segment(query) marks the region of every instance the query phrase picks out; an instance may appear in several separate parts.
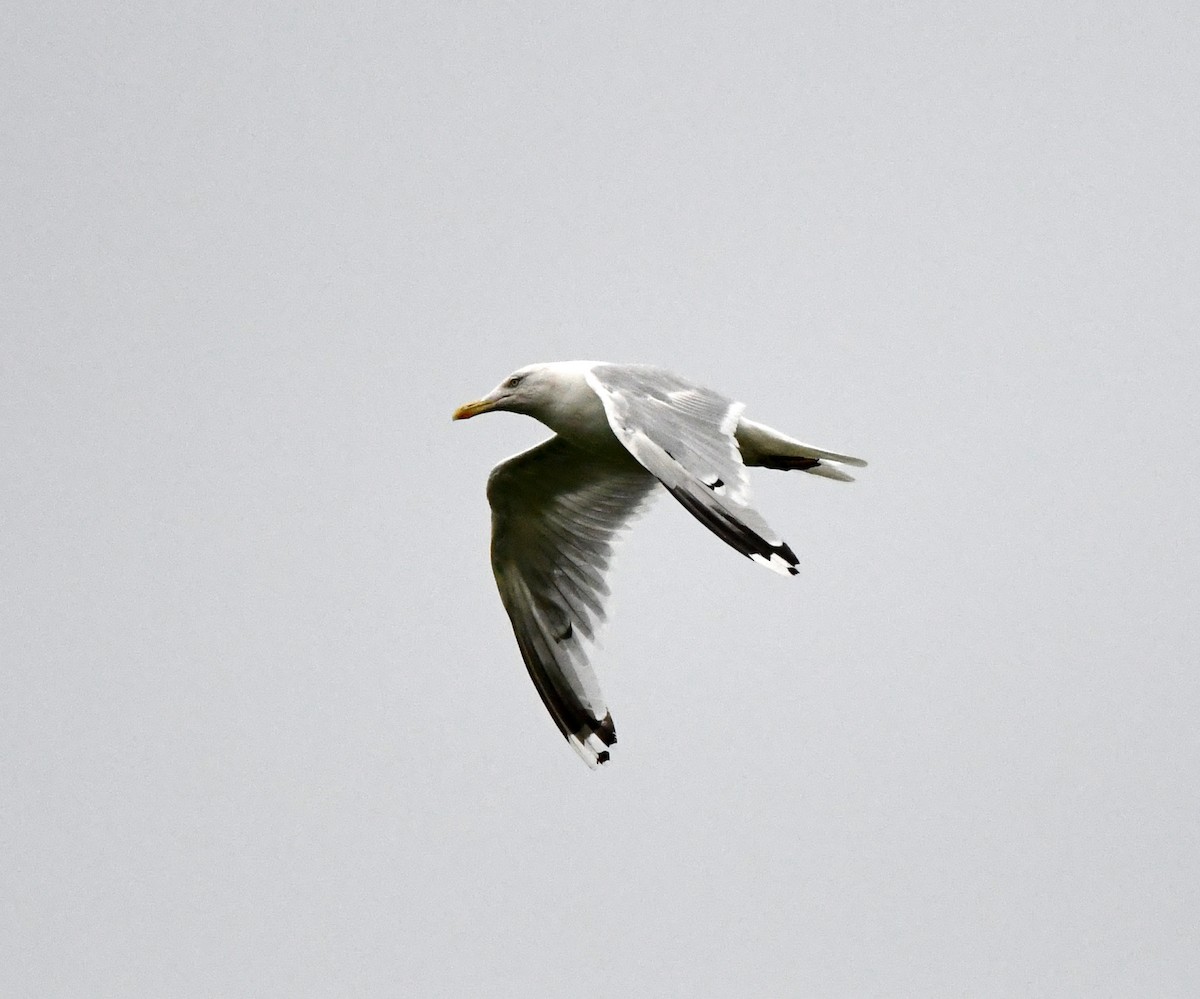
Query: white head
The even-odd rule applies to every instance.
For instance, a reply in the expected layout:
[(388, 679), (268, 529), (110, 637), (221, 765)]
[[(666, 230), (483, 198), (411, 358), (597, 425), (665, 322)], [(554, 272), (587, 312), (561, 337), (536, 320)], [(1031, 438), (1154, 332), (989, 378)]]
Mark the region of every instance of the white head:
[(578, 418), (597, 415), (601, 412), (600, 402), (587, 380), (587, 373), (598, 362), (584, 361), (569, 361), (532, 364), (516, 370), (485, 397), (460, 407), (453, 415), (454, 420), (466, 419), (486, 412), (505, 411), (518, 413), (534, 417), (557, 431), (568, 429)]
[(554, 394), (557, 381), (553, 364), (532, 364), (516, 370), (487, 395), (478, 400), (459, 407), (453, 414), (452, 420), (467, 419), (486, 412), (505, 411), (537, 416), (538, 411)]

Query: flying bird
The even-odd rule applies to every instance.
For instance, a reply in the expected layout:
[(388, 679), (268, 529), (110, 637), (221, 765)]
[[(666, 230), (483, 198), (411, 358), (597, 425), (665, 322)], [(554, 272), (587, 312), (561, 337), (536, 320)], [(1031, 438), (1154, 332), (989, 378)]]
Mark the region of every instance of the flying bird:
[(526, 667), (548, 711), (569, 743), (591, 767), (607, 762), (617, 735), (588, 655), (588, 646), (604, 618), (605, 578), (615, 539), (663, 487), (716, 536), (744, 555), (786, 576), (798, 573), (795, 553), (751, 506), (746, 466), (802, 471), (840, 481), (853, 481), (841, 466), (865, 466), (864, 460), (807, 445), (742, 416), (744, 405), (662, 369), (649, 366), (575, 361), (533, 364), (516, 370), (489, 394), (454, 411), (454, 421), (497, 410), (526, 414), (545, 424), (556, 436), (497, 465), (488, 477), (487, 494), (492, 513), (491, 561), (498, 589)]

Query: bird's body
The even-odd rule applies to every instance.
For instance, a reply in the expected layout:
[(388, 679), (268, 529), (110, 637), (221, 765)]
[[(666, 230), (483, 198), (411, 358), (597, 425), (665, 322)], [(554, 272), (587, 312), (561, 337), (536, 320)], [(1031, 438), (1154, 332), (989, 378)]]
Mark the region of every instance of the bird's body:
[(488, 497), (493, 513), (491, 564), (523, 658), (542, 699), (564, 735), (590, 766), (605, 762), (617, 737), (584, 646), (604, 618), (603, 599), (609, 593), (604, 578), (616, 536), (655, 494), (660, 484), (711, 531), (743, 554), (783, 574), (796, 574), (796, 555), (751, 507), (746, 465), (801, 470), (833, 479), (851, 480), (839, 465), (866, 465), (860, 459), (812, 447), (742, 417), (742, 405), (663, 370), (646, 366), (577, 361), (532, 365), (518, 370), (487, 396), (456, 411), (455, 420), (501, 409), (535, 417), (556, 433), (554, 437), (497, 465), (488, 479)]

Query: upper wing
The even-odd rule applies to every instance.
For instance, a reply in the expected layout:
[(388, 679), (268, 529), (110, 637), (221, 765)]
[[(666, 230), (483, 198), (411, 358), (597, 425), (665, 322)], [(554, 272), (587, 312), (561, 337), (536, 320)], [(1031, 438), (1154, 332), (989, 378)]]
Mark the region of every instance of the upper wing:
[(501, 599), (510, 618), (520, 651), (538, 692), (561, 731), (590, 766), (607, 761), (616, 732), (581, 639), (593, 639), (595, 626), (605, 618), (603, 601), (609, 592), (604, 580), (616, 536), (655, 489), (655, 479), (629, 459), (604, 459), (582, 452), (557, 436), (498, 465), (489, 476), (488, 497), (492, 510), (492, 565)]
[(744, 555), (781, 573), (796, 574), (797, 557), (751, 506), (748, 479), (735, 436), (742, 405), (660, 369), (642, 366), (599, 364), (588, 371), (588, 381), (602, 401), (614, 434), (684, 507), (714, 533)]

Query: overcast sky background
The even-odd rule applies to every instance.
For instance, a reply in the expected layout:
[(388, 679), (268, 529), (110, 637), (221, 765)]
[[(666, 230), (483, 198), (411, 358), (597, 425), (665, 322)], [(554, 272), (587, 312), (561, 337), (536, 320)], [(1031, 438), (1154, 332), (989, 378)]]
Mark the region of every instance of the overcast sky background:
[[(104, 5), (15, 3), (0, 12), (2, 339), (0, 343), (0, 993), (9, 996), (1193, 996), (1200, 993), (1200, 769), (1196, 400), (1200, 361), (1200, 17), (1191, 3), (533, 3)], [(802, 574), (786, 581), (738, 557), (665, 497), (630, 536), (614, 571), (615, 602), (599, 671), (621, 736), (610, 766), (590, 773), (555, 730), (525, 673), (490, 577), (485, 476), (494, 463), (545, 436), (536, 423), (507, 414), (451, 425), (449, 413), (525, 362), (577, 358), (659, 363), (746, 401), (750, 417), (872, 462), (852, 485), (763, 471), (754, 480), (759, 509), (802, 556)]]

